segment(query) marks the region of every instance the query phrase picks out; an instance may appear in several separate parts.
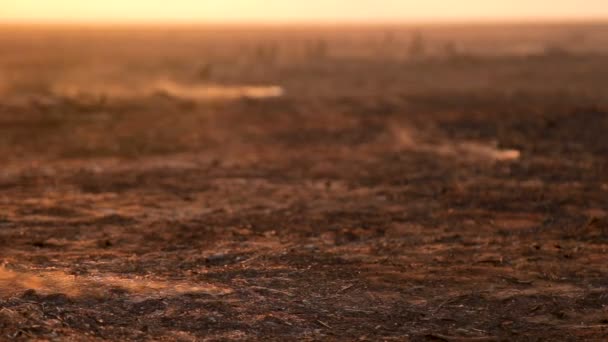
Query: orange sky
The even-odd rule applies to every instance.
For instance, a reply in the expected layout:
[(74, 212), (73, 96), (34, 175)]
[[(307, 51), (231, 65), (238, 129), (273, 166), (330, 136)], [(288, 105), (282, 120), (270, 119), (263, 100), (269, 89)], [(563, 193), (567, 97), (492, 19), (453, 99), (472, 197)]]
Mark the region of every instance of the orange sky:
[(321, 21), (360, 21), (371, 22), (394, 21), (421, 21), (444, 20), (450, 21), (483, 20), (528, 20), (537, 18), (556, 19), (595, 19), (608, 18), (608, 0), (409, 0), (0, 0), (0, 22), (123, 22), (127, 23), (148, 22), (281, 22), (302, 21), (306, 22)]

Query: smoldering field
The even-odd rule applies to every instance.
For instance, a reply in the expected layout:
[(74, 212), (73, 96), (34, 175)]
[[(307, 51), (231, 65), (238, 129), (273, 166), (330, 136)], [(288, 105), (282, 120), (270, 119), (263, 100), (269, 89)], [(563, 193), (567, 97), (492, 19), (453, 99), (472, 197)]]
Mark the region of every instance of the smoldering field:
[(608, 37), (608, 25), (579, 25), (274, 28), (270, 27), (94, 28), (0, 28), (0, 316), (0, 339), (317, 340), (523, 340), (539, 338), (566, 340), (602, 340), (608, 336), (608, 167)]

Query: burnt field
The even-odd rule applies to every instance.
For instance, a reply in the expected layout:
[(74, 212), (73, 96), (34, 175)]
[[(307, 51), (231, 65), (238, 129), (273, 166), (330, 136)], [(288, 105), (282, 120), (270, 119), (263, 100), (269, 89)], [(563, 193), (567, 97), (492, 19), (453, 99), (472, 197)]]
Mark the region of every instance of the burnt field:
[(0, 340), (324, 340), (467, 341), (606, 340), (608, 334), (608, 25), (583, 25), (455, 27), (197, 28), (0, 28)]

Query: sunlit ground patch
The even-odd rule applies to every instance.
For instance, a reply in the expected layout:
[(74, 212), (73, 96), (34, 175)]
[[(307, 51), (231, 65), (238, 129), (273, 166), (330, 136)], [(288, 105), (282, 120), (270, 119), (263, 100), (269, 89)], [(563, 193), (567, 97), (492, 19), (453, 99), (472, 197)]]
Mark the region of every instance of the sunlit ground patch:
[(480, 143), (470, 142), (457, 142), (450, 144), (442, 144), (436, 146), (436, 153), (443, 155), (451, 155), (459, 157), (469, 157), (501, 161), (507, 161), (518, 160), (522, 154), (518, 150), (510, 149), (500, 149), (497, 147), (489, 144), (485, 145)]
[(484, 143), (469, 141), (452, 141), (447, 139), (437, 142), (428, 142), (411, 128), (405, 127), (393, 127), (393, 134), (397, 147), (400, 149), (434, 154), (447, 157), (454, 157), (462, 160), (481, 161), (485, 160), (492, 161), (518, 161), (521, 157), (521, 152), (514, 149), (502, 149), (493, 143)]
[(67, 97), (90, 96), (104, 96), (112, 98), (128, 99), (152, 96), (157, 95), (164, 95), (184, 99), (196, 101), (213, 100), (234, 100), (243, 98), (260, 99), (281, 97), (284, 93), (283, 87), (273, 85), (233, 85), (229, 86), (225, 85), (207, 84), (189, 84), (166, 80), (159, 80), (145, 83), (146, 84), (110, 83), (84, 84), (66, 82), (57, 84), (52, 87), (52, 92), (58, 95)]
[(90, 296), (102, 296), (112, 289), (117, 289), (125, 291), (129, 294), (138, 297), (142, 296), (147, 297), (176, 295), (187, 293), (199, 293), (211, 295), (225, 295), (231, 293), (230, 289), (218, 287), (211, 284), (186, 282), (182, 281), (164, 281), (148, 279), (139, 277), (131, 278), (120, 277), (113, 275), (92, 275), (80, 276), (70, 275), (60, 271), (48, 271), (40, 272), (11, 270), (5, 267), (0, 267), (0, 297), (6, 297), (19, 294), (27, 290), (34, 290), (42, 294), (61, 293), (73, 297), (85, 295)]

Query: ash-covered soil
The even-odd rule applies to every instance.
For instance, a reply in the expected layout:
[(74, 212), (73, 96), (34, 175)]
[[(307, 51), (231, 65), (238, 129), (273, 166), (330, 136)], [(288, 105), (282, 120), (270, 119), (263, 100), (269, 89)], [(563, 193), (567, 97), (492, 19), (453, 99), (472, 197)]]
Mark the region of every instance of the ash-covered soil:
[(241, 83), (283, 87), (285, 92), (280, 98), (197, 100), (170, 94), (150, 94), (115, 98), (57, 94), (48, 90), (6, 91), (0, 101), (0, 325), (0, 340), (323, 340), (468, 341), (605, 340), (608, 336), (608, 117), (604, 56), (590, 55), (410, 62), (363, 60), (319, 62), (269, 68), (259, 81)]

